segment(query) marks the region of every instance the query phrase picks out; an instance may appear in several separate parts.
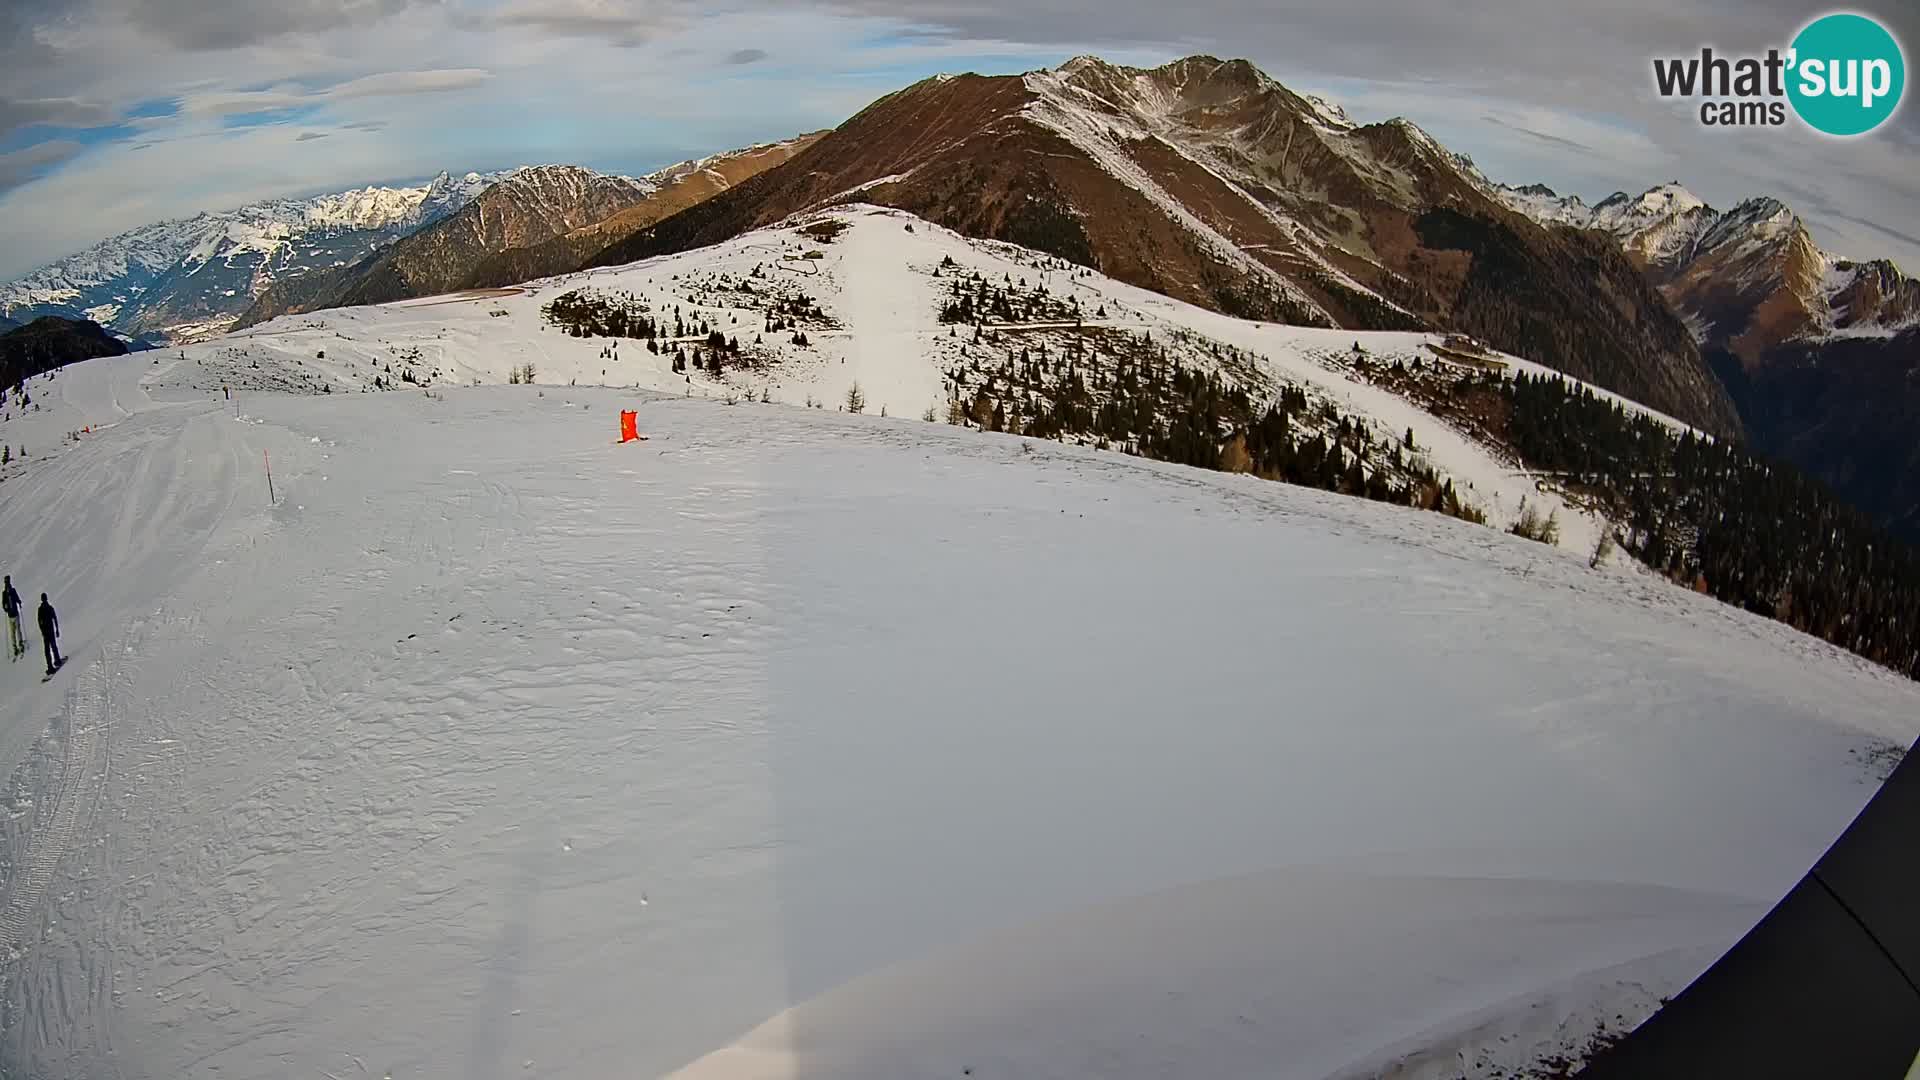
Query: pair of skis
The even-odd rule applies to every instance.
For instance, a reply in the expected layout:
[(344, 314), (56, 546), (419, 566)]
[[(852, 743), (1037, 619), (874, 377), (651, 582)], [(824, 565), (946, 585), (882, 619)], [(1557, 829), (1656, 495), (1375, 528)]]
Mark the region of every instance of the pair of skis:
[[(62, 655), (54, 665), (52, 669), (45, 674), (42, 679), (43, 683), (50, 681), (64, 666), (68, 658)], [(23, 647), (13, 650), (11, 659), (16, 662), (24, 655), (27, 650)]]

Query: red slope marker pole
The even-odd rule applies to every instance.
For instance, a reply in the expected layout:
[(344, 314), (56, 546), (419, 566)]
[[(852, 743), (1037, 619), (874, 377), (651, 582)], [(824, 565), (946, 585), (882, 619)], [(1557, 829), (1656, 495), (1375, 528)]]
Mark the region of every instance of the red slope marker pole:
[(274, 493), (274, 489), (271, 475), (270, 458), (267, 451), (263, 448), (263, 462), (265, 463), (266, 477), (269, 488), (270, 502), (270, 506), (276, 503), (277, 499)]

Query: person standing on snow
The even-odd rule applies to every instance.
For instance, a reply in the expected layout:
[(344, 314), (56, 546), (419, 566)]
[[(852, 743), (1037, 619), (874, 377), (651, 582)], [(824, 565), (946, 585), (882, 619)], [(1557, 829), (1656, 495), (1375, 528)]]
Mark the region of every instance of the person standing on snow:
[(4, 589), (0, 591), (0, 609), (4, 610), (8, 623), (10, 655), (13, 660), (17, 660), (25, 651), (24, 637), (20, 625), (21, 599), (11, 583), (10, 576), (5, 576)]
[(47, 664), (47, 675), (51, 676), (64, 661), (57, 648), (58, 624), (57, 615), (48, 598), (47, 594), (43, 593), (37, 614), (39, 627), (42, 635)]

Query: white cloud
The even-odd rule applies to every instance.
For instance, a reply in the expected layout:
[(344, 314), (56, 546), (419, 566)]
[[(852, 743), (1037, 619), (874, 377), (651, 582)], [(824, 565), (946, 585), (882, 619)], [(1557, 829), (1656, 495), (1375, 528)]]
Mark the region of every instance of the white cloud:
[(0, 153), (0, 192), (19, 186), (41, 170), (71, 159), (83, 149), (79, 143), (63, 140), (51, 140), (6, 153)]
[(582, 37), (624, 45), (638, 44), (687, 25), (691, 7), (682, 0), (512, 0), (493, 12), (468, 19), (468, 25), (533, 31), (569, 37)]
[(190, 115), (217, 116), (318, 105), (354, 99), (454, 92), (479, 87), (493, 75), (481, 68), (384, 72), (364, 76), (316, 91), (285, 87), (258, 91), (214, 92), (188, 95), (182, 99), (182, 109)]
[(362, 77), (331, 88), (321, 96), (332, 99), (341, 99), (459, 91), (480, 86), (493, 76), (491, 72), (476, 68), (460, 68), (417, 71), (386, 72)]
[(101, 103), (68, 97), (62, 98), (0, 99), (0, 134), (35, 123), (69, 127), (89, 127), (110, 123), (116, 115), (114, 110)]
[(220, 92), (191, 95), (182, 99), (182, 110), (190, 116), (220, 116), (289, 108), (311, 103), (318, 97), (296, 91), (270, 91)]

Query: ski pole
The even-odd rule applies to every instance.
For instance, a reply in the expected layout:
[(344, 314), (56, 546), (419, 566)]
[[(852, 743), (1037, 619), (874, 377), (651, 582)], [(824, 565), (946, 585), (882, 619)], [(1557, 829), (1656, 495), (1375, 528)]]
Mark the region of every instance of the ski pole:
[(273, 483), (271, 475), (270, 458), (267, 451), (263, 448), (263, 462), (265, 463), (266, 477), (269, 486), (270, 502), (270, 506), (275, 504), (277, 501), (274, 491)]

